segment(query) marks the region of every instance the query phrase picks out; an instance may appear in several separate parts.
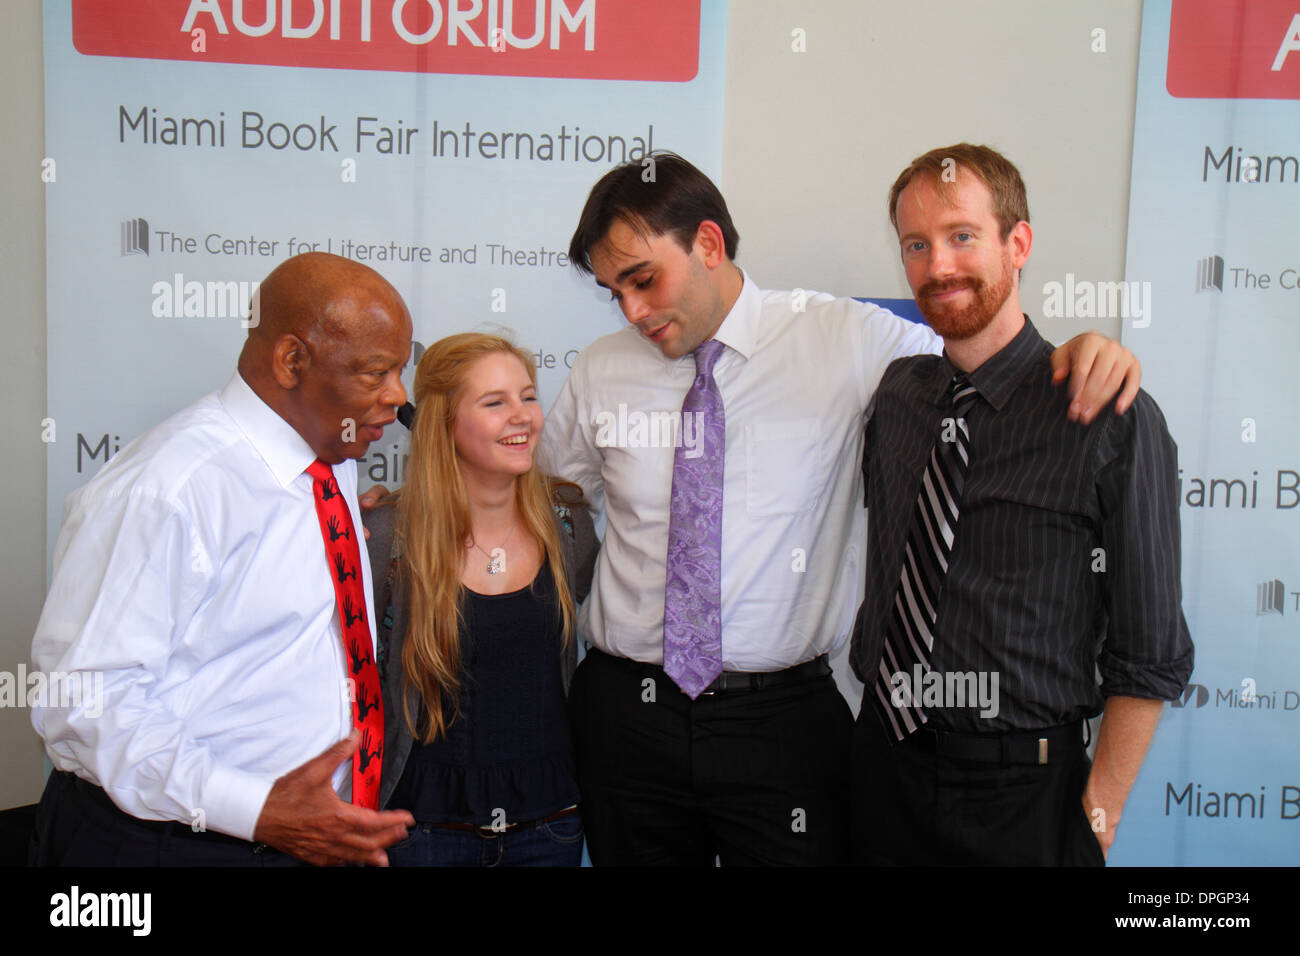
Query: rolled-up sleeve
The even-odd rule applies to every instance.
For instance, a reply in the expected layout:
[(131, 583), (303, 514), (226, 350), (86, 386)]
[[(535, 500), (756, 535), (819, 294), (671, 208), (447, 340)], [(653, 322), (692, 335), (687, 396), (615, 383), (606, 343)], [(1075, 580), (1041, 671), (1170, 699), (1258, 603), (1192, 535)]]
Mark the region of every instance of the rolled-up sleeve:
[(1098, 662), (1104, 695), (1170, 700), (1180, 696), (1193, 670), (1194, 650), (1181, 605), (1181, 543), (1177, 473), (1177, 449), (1158, 406), (1142, 391), (1127, 415), (1113, 416), (1105, 423), (1106, 433), (1097, 450), (1103, 458), (1097, 480), (1102, 519), (1103, 564), (1094, 563), (1094, 569), (1104, 574), (1108, 628)]

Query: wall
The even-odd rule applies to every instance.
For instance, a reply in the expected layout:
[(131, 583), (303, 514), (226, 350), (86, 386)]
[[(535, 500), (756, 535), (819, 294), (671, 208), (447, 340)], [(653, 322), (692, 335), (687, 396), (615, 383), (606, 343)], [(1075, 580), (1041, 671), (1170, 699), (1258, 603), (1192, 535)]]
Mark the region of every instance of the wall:
[[(0, 494), (0, 528), (4, 528), (0, 603), (0, 670), (13, 671), (19, 661), (26, 661), (45, 590), (45, 446), (41, 440), (45, 403), (44, 189), (58, 187), (41, 183), (40, 166), (43, 155), (43, 89), (41, 13), (38, 2), (24, 0), (6, 5), (0, 17), (0, 89), (4, 89), (0, 113), (6, 147), (0, 151), (0, 192), (6, 225), (0, 237), (0, 286), (4, 291), (6, 348), (0, 351), (0, 379), (4, 384), (5, 415), (0, 416), (0, 440), (6, 450), (7, 479)], [(0, 708), (0, 751), (4, 756), (4, 768), (0, 775), (0, 808), (35, 802), (44, 780), (43, 746), (32, 730), (27, 708)]]
[[(1039, 322), (1043, 283), (1072, 273), (1100, 280), (1122, 279), (1141, 8), (1128, 0), (1066, 5), (1022, 0), (886, 3), (743, 0), (729, 5), (724, 190), (742, 238), (739, 260), (767, 287), (816, 289), (841, 294), (910, 298), (885, 204), (890, 184), (912, 158), (931, 148), (963, 141), (988, 144), (1008, 156), (1026, 179), (1035, 243), (1023, 279), (1022, 303), (1046, 338), (1059, 342), (1082, 330), (1068, 320)], [(791, 52), (793, 29), (805, 30), (807, 53)], [(1106, 53), (1091, 52), (1093, 29), (1105, 29)], [(1118, 320), (1100, 320), (1093, 327), (1118, 337)]]

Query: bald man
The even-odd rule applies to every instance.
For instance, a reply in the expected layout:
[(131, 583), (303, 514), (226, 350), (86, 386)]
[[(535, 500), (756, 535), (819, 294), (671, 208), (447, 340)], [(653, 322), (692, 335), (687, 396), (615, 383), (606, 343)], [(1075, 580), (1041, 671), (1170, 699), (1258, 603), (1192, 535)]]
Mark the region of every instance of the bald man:
[[(66, 707), (33, 707), (33, 722), (55, 767), (39, 806), (32, 861), (39, 865), (277, 865), (359, 863), (387, 865), (384, 848), (405, 836), (410, 814), (367, 810), (368, 778), (382, 758), (374, 734), (353, 727), (373, 728), (375, 702), (365, 690), (374, 659), (370, 572), (364, 546), (357, 548), (356, 464), (407, 398), (399, 377), (411, 346), (411, 320), (399, 294), (375, 271), (345, 258), (312, 252), (283, 262), (260, 286), (237, 372), (227, 384), (133, 441), (69, 499), (55, 553), (53, 582), (32, 645), (35, 666), (93, 691)], [(363, 598), (350, 597), (359, 573)]]

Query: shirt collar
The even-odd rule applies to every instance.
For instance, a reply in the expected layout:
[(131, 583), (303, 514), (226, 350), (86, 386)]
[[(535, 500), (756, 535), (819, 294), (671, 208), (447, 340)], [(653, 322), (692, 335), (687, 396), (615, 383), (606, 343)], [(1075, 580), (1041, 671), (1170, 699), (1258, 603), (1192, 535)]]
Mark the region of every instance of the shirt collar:
[[(1001, 410), (1017, 386), (1039, 363), (1048, 344), (1037, 331), (1026, 314), (1023, 327), (1013, 339), (976, 369), (965, 374), (978, 391), (981, 397), (997, 410)], [(932, 387), (936, 406), (942, 402), (948, 385), (954, 376), (962, 372), (950, 363), (946, 350), (942, 355)]]
[(284, 419), (266, 404), (236, 372), (218, 395), (223, 406), (282, 487), (289, 487), (317, 457), (315, 453), (298, 432)]
[(761, 292), (747, 274), (740, 270), (742, 277), (742, 288), (735, 302), (713, 337), (746, 359), (750, 357), (757, 347), (759, 318), (761, 314), (762, 300)]

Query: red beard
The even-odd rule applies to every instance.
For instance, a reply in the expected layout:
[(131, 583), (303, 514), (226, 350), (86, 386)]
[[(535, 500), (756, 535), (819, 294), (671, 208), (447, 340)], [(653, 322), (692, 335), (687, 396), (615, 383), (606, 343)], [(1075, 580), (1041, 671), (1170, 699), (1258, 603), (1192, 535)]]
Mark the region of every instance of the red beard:
[[(1003, 272), (995, 284), (991, 285), (976, 277), (927, 282), (917, 291), (916, 299), (919, 310), (936, 333), (947, 339), (963, 340), (976, 335), (988, 326), (1006, 301), (1011, 291), (1012, 277), (1009, 263), (1004, 263)], [(946, 301), (935, 301), (930, 297), (935, 294), (963, 288), (971, 290), (971, 301), (962, 306)]]

